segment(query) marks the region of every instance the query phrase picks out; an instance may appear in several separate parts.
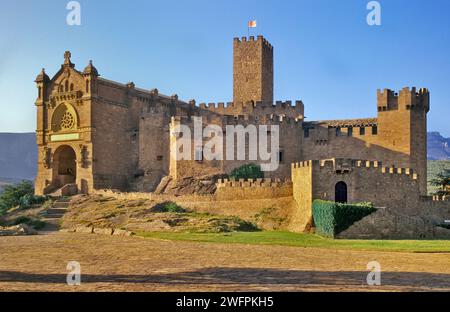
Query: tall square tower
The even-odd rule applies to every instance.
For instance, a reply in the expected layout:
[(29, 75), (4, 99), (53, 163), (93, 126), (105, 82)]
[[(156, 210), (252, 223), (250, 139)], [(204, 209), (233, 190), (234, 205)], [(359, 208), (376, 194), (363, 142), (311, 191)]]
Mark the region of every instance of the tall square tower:
[(236, 103), (241, 102), (245, 103), (249, 101), (259, 101), (273, 103), (273, 46), (262, 36), (258, 36), (256, 40), (252, 35), (247, 41), (247, 37), (243, 37), (242, 39), (236, 38), (234, 40), (233, 53), (234, 51), (233, 76), (233, 101)]

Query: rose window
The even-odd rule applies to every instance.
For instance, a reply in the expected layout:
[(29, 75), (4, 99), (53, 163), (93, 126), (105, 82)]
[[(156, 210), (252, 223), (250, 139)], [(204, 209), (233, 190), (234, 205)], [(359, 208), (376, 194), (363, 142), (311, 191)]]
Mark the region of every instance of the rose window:
[(66, 130), (74, 128), (75, 124), (75, 120), (73, 115), (69, 112), (65, 112), (61, 119), (61, 129), (65, 129)]

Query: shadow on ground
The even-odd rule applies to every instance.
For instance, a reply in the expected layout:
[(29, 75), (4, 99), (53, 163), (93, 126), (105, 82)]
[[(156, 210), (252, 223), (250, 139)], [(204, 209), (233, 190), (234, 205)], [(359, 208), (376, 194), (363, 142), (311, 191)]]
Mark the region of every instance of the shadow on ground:
[[(288, 287), (327, 286), (358, 287), (367, 286), (366, 280), (368, 272), (349, 271), (345, 272), (327, 271), (305, 271), (247, 268), (208, 268), (188, 272), (144, 275), (102, 275), (82, 274), (82, 283), (106, 283), (157, 284), (164, 286), (179, 286), (195, 284), (199, 286), (216, 285), (235, 285), (239, 286), (252, 285), (267, 286), (274, 285)], [(450, 289), (450, 275), (446, 274), (397, 272), (386, 272), (381, 274), (382, 287), (397, 287), (409, 289), (432, 288), (436, 290)], [(0, 271), (0, 282), (44, 283), (66, 284), (66, 274), (38, 274), (9, 271)]]

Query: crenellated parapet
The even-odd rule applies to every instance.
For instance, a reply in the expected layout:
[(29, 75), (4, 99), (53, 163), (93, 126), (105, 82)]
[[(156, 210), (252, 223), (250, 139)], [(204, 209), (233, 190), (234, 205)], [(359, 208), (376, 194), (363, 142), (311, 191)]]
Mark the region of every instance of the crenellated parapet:
[(418, 178), (417, 174), (410, 168), (404, 168), (392, 166), (388, 167), (383, 166), (381, 161), (364, 160), (346, 159), (334, 158), (336, 159), (315, 160), (311, 160), (300, 162), (292, 163), (292, 171), (302, 168), (316, 168), (320, 170), (327, 170), (339, 174), (344, 174), (354, 172), (361, 172), (364, 170), (370, 170), (376, 173), (407, 176), (412, 180), (417, 180)]
[(293, 184), (290, 180), (278, 178), (273, 179), (267, 178), (259, 178), (257, 179), (220, 179), (216, 184), (217, 188), (224, 188), (228, 187), (230, 188), (253, 187), (257, 188), (266, 187), (275, 187), (290, 186)]
[(225, 127), (229, 125), (233, 126), (241, 125), (245, 127), (250, 125), (259, 126), (266, 125), (268, 126), (273, 125), (277, 125), (281, 127), (293, 127), (297, 128), (302, 127), (303, 118), (296, 118), (281, 116), (280, 115), (268, 114), (263, 116), (245, 115), (239, 115), (235, 116), (225, 115), (205, 114), (207, 115), (193, 116), (175, 116), (171, 117), (171, 123), (175, 124), (191, 126), (195, 122), (194, 118), (201, 118), (202, 124), (203, 126), (212, 125), (217, 125)]
[(240, 38), (236, 37), (234, 39), (234, 44), (240, 46), (238, 45), (243, 45), (255, 43), (259, 43), (263, 45), (265, 47), (271, 50), (273, 50), (273, 47), (268, 40), (263, 37), (262, 35), (258, 35), (256, 38), (253, 36), (245, 37), (245, 36)]
[(265, 102), (259, 101), (254, 102), (250, 101), (245, 103), (241, 102), (231, 102), (223, 103), (225, 102), (211, 103), (199, 103), (199, 110), (205, 110), (222, 115), (234, 115), (244, 114), (259, 115), (272, 114), (285, 115), (291, 117), (303, 117), (304, 113), (304, 105), (302, 101), (294, 101), (296, 102), (288, 101)]
[(377, 101), (378, 111), (380, 112), (396, 110), (416, 110), (428, 112), (430, 107), (430, 95), (428, 89), (424, 88), (421, 88), (418, 90), (414, 87), (410, 89), (409, 87), (405, 87), (397, 93), (389, 89), (377, 90)]
[(264, 178), (262, 179), (242, 179), (236, 180), (230, 179), (225, 179), (219, 180), (216, 184), (217, 189), (215, 194), (216, 200), (252, 200), (263, 199), (286, 198), (291, 197), (293, 193), (293, 185), (291, 181), (280, 179), (270, 179)]

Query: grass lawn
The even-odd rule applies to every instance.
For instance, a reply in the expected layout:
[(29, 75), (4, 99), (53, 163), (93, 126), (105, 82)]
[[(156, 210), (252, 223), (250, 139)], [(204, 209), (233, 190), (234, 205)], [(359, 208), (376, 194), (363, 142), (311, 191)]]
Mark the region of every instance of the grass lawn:
[(424, 252), (431, 253), (446, 252), (450, 253), (450, 241), (428, 240), (336, 240), (324, 238), (311, 234), (302, 234), (287, 232), (267, 231), (261, 232), (244, 232), (222, 233), (185, 233), (163, 232), (141, 232), (136, 234), (139, 236), (149, 238), (170, 240), (221, 243), (230, 243), (264, 245), (276, 245), (291, 246), (307, 248), (349, 249), (383, 251), (410, 252)]

